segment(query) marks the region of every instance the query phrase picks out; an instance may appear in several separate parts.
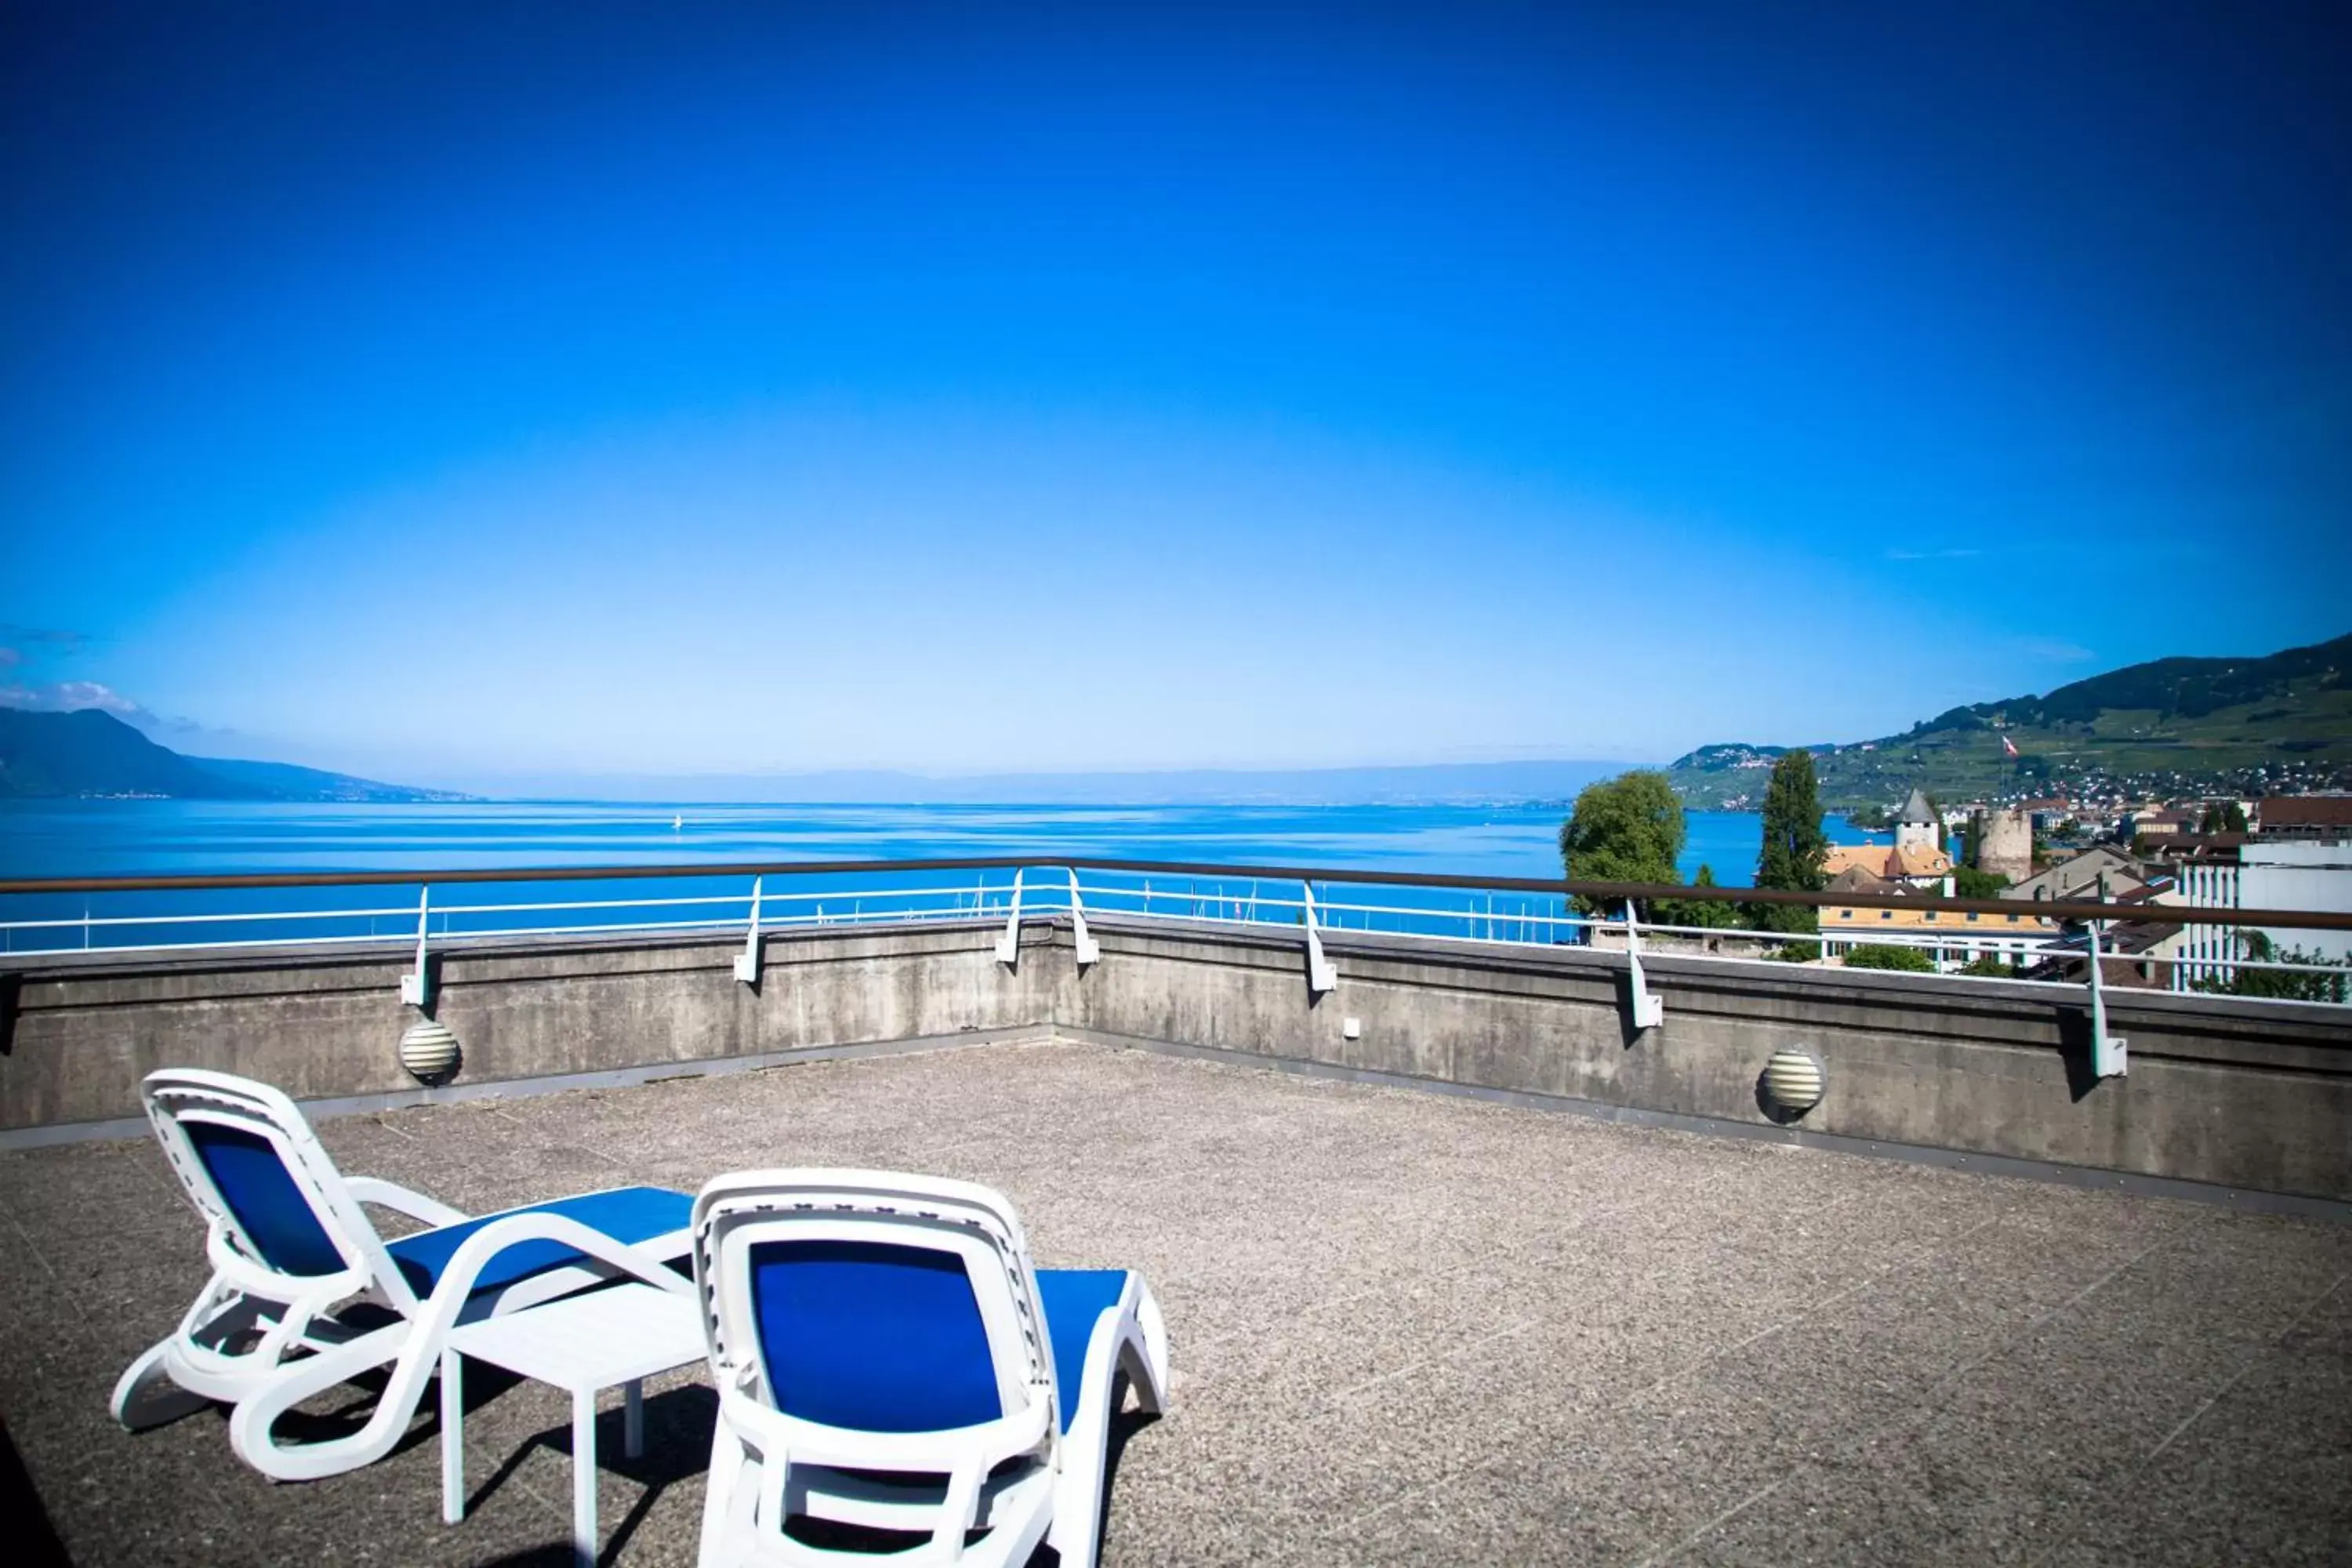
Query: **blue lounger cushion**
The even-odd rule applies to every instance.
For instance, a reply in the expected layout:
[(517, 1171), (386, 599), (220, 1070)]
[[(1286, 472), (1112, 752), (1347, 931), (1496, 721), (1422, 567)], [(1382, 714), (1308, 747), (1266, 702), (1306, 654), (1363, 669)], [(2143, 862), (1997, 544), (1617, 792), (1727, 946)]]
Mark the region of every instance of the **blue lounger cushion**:
[(948, 1430), (995, 1420), (1003, 1414), (986, 1331), (969, 1277), (959, 1258), (935, 1249), (863, 1242), (812, 1240), (761, 1244), (751, 1250), (751, 1303), (766, 1374), (776, 1407), (800, 1419), (866, 1432), (922, 1432)]
[(1104, 1313), (1117, 1309), (1129, 1276), (1127, 1270), (1039, 1269), (1034, 1276), (1046, 1321), (1060, 1397), (1060, 1426), (1066, 1434), (1072, 1423), (1083, 1378), (1086, 1352), (1097, 1322)]
[[(513, 1214), (553, 1214), (571, 1218), (628, 1247), (689, 1228), (693, 1199), (688, 1194), (648, 1186), (636, 1186), (574, 1196), (505, 1211), (411, 1235), (387, 1244), (386, 1249), (410, 1286), (420, 1296), (429, 1295), (457, 1249), (480, 1227)], [(483, 1268), (474, 1283), (476, 1291), (499, 1289), (546, 1270), (586, 1262), (580, 1253), (557, 1242), (541, 1239), (520, 1243), (499, 1253)]]
[(333, 1273), (348, 1264), (324, 1229), (270, 1140), (257, 1131), (191, 1117), (181, 1125), (227, 1208), (268, 1267), (288, 1275), (310, 1279)]
[[(987, 1337), (969, 1277), (958, 1258), (934, 1249), (850, 1241), (769, 1242), (751, 1248), (751, 1302), (767, 1379), (777, 1408), (803, 1420), (866, 1432), (930, 1432), (979, 1425), (1003, 1415)], [(1125, 1270), (1039, 1270), (1035, 1276), (1061, 1396), (1060, 1424), (1066, 1432), (1074, 1418), (1087, 1345), (1101, 1314), (1117, 1309), (1129, 1276)]]

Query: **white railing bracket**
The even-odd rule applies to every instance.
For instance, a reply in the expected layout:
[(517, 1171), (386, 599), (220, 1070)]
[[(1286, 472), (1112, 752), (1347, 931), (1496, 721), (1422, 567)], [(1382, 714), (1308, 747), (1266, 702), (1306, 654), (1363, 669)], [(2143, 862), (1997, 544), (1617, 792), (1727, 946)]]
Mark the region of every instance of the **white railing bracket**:
[(1632, 1021), (1634, 1030), (1638, 1032), (1659, 1026), (1663, 1021), (1663, 999), (1649, 990), (1639, 953), (1639, 940), (1634, 905), (1630, 900), (1625, 906), (1625, 917)]
[(1319, 936), (1311, 886), (1302, 883), (1302, 910), (1307, 961), (1308, 986), (1310, 1000), (1335, 990), (1338, 983), (1335, 968), (1326, 956)]
[(418, 905), (418, 921), (414, 971), (400, 976), (398, 988), (401, 1002), (429, 1013), (434, 1000), (431, 961), (427, 941), (429, 915), (429, 889), (421, 889)]
[(1010, 910), (1005, 928), (996, 942), (994, 954), (996, 962), (1017, 970), (1017, 965), (1024, 868), (1016, 868), (1012, 890)]
[(734, 960), (733, 970), (735, 980), (758, 991), (763, 966), (763, 940), (761, 923), (762, 898), (762, 879), (755, 877), (751, 898), (749, 921), (744, 952)]
[(1081, 899), (1078, 880), (1074, 868), (1069, 869), (1069, 900), (1073, 926), (1075, 963), (1081, 971), (1099, 961), (1100, 954), (1099, 945), (1089, 932)]
[[(2125, 1038), (2108, 1035), (2100, 938), (2103, 921), (2087, 921), (2088, 945), (2088, 984), (2090, 998), (2090, 1053), (2093, 1076), (2101, 1079), (2127, 1075), (2127, 1043)], [(2109, 900), (2105, 876), (2101, 875), (2097, 888), (2102, 904)]]

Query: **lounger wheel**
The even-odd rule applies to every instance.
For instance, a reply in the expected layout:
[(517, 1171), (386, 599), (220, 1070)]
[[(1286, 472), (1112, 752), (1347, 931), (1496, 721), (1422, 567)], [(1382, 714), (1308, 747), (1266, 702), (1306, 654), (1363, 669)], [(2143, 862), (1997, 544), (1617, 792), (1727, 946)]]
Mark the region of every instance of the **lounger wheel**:
[(153, 1345), (131, 1364), (118, 1381), (110, 1402), (113, 1417), (128, 1430), (138, 1431), (163, 1426), (205, 1408), (214, 1401), (182, 1387), (172, 1379), (163, 1363), (169, 1341)]

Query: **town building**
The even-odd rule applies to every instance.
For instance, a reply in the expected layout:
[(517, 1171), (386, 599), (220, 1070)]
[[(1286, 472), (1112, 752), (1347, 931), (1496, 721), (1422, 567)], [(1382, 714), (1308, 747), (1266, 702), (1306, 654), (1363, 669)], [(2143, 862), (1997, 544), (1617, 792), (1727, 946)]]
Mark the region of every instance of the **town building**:
[(2307, 795), (2268, 797), (2261, 801), (2252, 818), (2263, 839), (2352, 839), (2352, 795)]
[(1950, 855), (1937, 845), (1941, 825), (1921, 791), (1915, 788), (1895, 821), (1893, 845), (1832, 845), (1828, 850), (1822, 869), (1832, 881), (1845, 872), (1859, 870), (1876, 882), (1901, 884), (1921, 891), (1950, 891), (1947, 884), (1954, 868)]
[(2193, 833), (2199, 825), (2199, 816), (2193, 812), (2168, 808), (2139, 813), (2133, 818), (2132, 828), (2135, 838), (2158, 838)]
[(2043, 831), (2051, 830), (2076, 815), (2073, 803), (2064, 797), (2045, 797), (2022, 800), (2013, 809), (2027, 815), (2033, 829)]
[[(2182, 858), (2175, 863), (2176, 901), (2190, 907), (2352, 913), (2352, 840), (2214, 835), (2202, 853)], [(2173, 989), (2186, 989), (2197, 980), (2229, 982), (2244, 952), (2241, 931), (2258, 931), (2280, 954), (2297, 952), (2336, 963), (2352, 962), (2352, 931), (2304, 930), (2293, 928), (2196, 926), (2185, 931)], [(2228, 846), (2210, 842), (2225, 837), (2241, 840)]]
[[(2059, 934), (2055, 922), (2025, 910), (2003, 914), (1919, 908), (1877, 908), (1829, 905), (1819, 910), (1819, 923), (1825, 956), (1841, 956), (1859, 945), (1881, 943), (1926, 948), (1939, 970), (1952, 970), (1986, 957), (1997, 957), (2016, 964), (2036, 952)], [(1926, 900), (1927, 893), (1902, 883), (1867, 886), (1862, 876), (1850, 872), (1844, 879), (1832, 882), (1828, 891), (1856, 891)]]
[(2140, 859), (2120, 847), (2098, 844), (2001, 889), (2001, 898), (2027, 900), (2093, 900), (2100, 897), (2101, 879), (2105, 878), (2106, 897), (2116, 900), (2133, 894), (2148, 884)]

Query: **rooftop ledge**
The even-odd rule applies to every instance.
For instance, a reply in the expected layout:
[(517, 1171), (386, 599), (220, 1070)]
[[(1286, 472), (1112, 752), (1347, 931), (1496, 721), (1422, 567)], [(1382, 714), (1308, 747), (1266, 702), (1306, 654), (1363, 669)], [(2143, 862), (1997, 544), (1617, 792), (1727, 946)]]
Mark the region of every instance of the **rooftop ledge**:
[[(1126, 1422), (1108, 1508), (1106, 1563), (1764, 1562), (2190, 1563), (2342, 1560), (2352, 1547), (2341, 1482), (2352, 1423), (2352, 1226), (1593, 1119), (1094, 1044), (1039, 1041), (801, 1063), (787, 1068), (329, 1117), (318, 1128), (338, 1163), (477, 1210), (625, 1182), (693, 1188), (721, 1169), (785, 1163), (905, 1167), (990, 1183), (1020, 1205), (1041, 1264), (1139, 1268), (1165, 1304), (1177, 1375), (1171, 1415)], [(58, 1539), (75, 1560), (520, 1562), (563, 1560), (569, 1477), (564, 1396), (537, 1385), (469, 1378), (473, 1500), (463, 1525), (441, 1525), (431, 1400), (404, 1447), (380, 1465), (320, 1483), (276, 1487), (236, 1463), (215, 1414), (133, 1436), (106, 1415), (112, 1377), (172, 1322), (203, 1279), (202, 1234), (150, 1141), (127, 1139), (0, 1153), (0, 1305), (16, 1329), (0, 1355), (0, 1413)], [(699, 1376), (682, 1373), (647, 1391), (646, 1458), (623, 1460), (615, 1428), (598, 1446), (608, 1562), (685, 1562), (694, 1550), (713, 1401)]]

